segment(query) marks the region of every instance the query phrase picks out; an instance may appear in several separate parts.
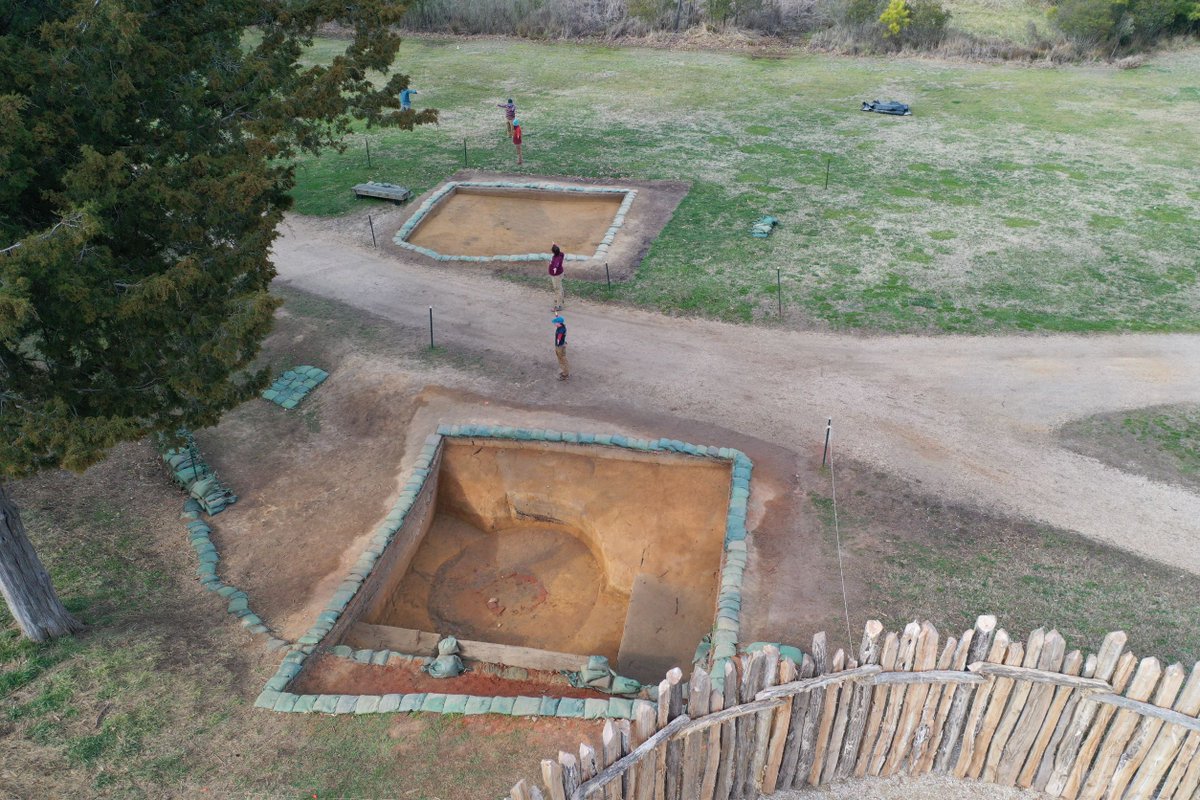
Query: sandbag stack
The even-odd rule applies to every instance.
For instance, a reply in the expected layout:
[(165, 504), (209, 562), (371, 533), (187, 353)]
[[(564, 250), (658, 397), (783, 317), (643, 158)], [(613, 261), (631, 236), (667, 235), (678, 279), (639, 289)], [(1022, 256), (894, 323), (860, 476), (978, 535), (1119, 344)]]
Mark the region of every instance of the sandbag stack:
[(167, 448), (162, 451), (163, 460), (171, 471), (173, 480), (182, 488), (187, 491), (205, 513), (211, 516), (219, 513), (237, 501), (237, 497), (233, 492), (222, 485), (213, 471), (202, 459), (191, 432), (180, 431), (185, 444), (178, 448)]

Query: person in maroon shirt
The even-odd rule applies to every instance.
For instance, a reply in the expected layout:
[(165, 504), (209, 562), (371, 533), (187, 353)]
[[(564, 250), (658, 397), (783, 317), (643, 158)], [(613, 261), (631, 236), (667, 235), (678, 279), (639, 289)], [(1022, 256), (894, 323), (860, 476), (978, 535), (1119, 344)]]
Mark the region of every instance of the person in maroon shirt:
[(563, 264), (565, 256), (558, 244), (554, 243), (551, 248), (552, 256), (548, 269), (555, 295), (555, 305), (553, 310), (557, 312), (563, 308), (564, 302), (563, 274), (564, 270)]
[(506, 125), (507, 135), (511, 136), (513, 132), (514, 123), (516, 116), (516, 107), (513, 100), (509, 98), (506, 103), (498, 104), (496, 106), (505, 110)]

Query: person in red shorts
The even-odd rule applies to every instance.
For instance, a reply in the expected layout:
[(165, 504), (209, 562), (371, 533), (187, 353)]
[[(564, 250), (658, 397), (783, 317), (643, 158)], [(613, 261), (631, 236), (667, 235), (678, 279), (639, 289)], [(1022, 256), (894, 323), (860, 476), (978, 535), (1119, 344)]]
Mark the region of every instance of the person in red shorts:
[(523, 164), (522, 153), (522, 131), (520, 121), (513, 119), (512, 140), (515, 146), (517, 155), (517, 165)]

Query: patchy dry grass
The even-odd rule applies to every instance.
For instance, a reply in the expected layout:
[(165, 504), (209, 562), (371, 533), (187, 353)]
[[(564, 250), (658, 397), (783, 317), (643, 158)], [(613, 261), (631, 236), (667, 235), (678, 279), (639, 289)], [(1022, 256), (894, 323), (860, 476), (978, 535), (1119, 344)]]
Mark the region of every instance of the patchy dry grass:
[[(746, 321), (774, 316), (775, 268), (781, 268), (788, 323), (896, 331), (1111, 330), (1196, 330), (1200, 316), (1200, 192), (1196, 192), (1200, 129), (1180, 122), (1200, 115), (1200, 50), (1163, 54), (1138, 71), (1094, 66), (1051, 68), (947, 63), (915, 59), (861, 59), (809, 56), (762, 60), (731, 53), (684, 52), (485, 40), (405, 42), (399, 60), (421, 92), (420, 101), (442, 110), (442, 124), (411, 133), (374, 131), (350, 138), (348, 151), (299, 163), (296, 210), (321, 216), (358, 212), (348, 187), (367, 178), (400, 182), (422, 192), (462, 165), (465, 138), (470, 167), (511, 170), (516, 166), (496, 102), (513, 95), (526, 131), (525, 173), (692, 180), (693, 188), (650, 251), (635, 279), (610, 291), (601, 286), (573, 287), (572, 291), (675, 311)], [(858, 112), (861, 99), (898, 98), (914, 105), (914, 117), (895, 118)], [(769, 240), (748, 237), (752, 220), (769, 212), (783, 222)], [(330, 43), (318, 42), (313, 58), (328, 57)], [(373, 167), (366, 165), (366, 138), (370, 138)]]
[[(932, 621), (942, 633), (956, 635), (971, 626), (978, 615), (991, 612), (1015, 638), (1024, 640), (1035, 627), (1057, 628), (1072, 648), (1095, 651), (1106, 632), (1123, 629), (1129, 636), (1129, 649), (1137, 654), (1193, 664), (1200, 649), (1200, 577), (1154, 563), (1055, 529), (940, 502), (899, 481), (845, 462), (837, 467), (838, 525), (844, 550), (853, 626), (858, 629), (866, 618), (882, 619), (888, 629), (898, 629), (912, 619)], [(832, 502), (826, 488), (809, 495), (813, 509), (824, 518), (828, 547), (833, 548)]]
[(1067, 447), (1117, 468), (1143, 475), (1154, 480), (1176, 483), (1200, 491), (1200, 406), (1194, 405), (1156, 407), (1096, 416), (1073, 422), (1063, 427), (1061, 435)]
[[(0, 607), (0, 798), (328, 797), (334, 796), (461, 800), (500, 796), (520, 777), (533, 776), (538, 758), (598, 733), (595, 722), (397, 715), (369, 718), (277, 714), (252, 708), (252, 702), (280, 660), (227, 615), (219, 598), (202, 590), (194, 577), (195, 561), (178, 516), (184, 497), (173, 488), (151, 447), (145, 442), (118, 447), (110, 458), (80, 476), (54, 472), (9, 485), (31, 537), (66, 605), (89, 626), (81, 636), (38, 645), (22, 640), (4, 605)], [(277, 332), (275, 357), (286, 360), (299, 334), (349, 337), (364, 347), (383, 346), (386, 334), (362, 321), (305, 320), (298, 299)]]

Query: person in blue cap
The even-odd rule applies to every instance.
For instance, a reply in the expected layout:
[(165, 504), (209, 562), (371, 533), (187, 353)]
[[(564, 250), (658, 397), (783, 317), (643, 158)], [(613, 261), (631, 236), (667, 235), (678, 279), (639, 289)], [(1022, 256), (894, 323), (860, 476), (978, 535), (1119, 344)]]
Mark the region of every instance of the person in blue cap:
[(557, 315), (552, 319), (552, 323), (556, 326), (554, 335), (555, 351), (560, 369), (558, 380), (565, 381), (569, 379), (570, 368), (566, 353), (567, 330), (564, 319), (561, 315)]
[(517, 165), (523, 164), (522, 153), (522, 130), (520, 121), (514, 119), (512, 127), (512, 140), (515, 146), (517, 155)]

